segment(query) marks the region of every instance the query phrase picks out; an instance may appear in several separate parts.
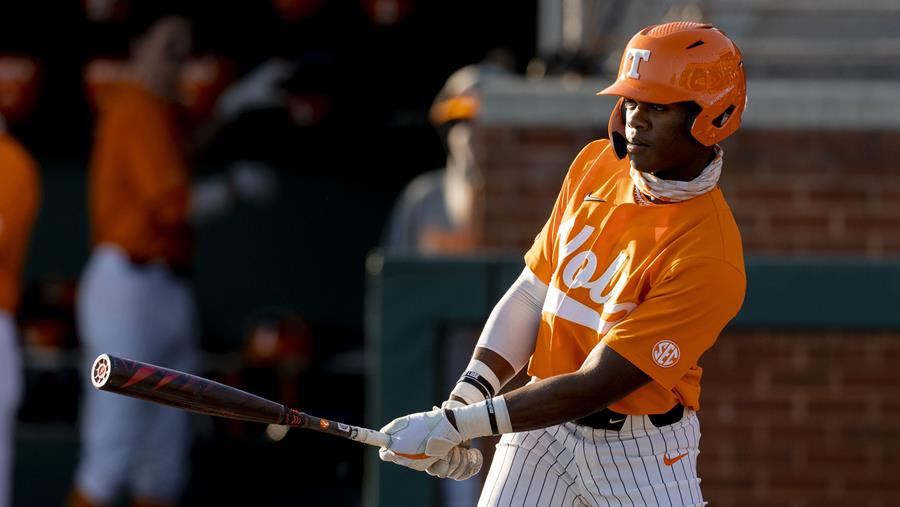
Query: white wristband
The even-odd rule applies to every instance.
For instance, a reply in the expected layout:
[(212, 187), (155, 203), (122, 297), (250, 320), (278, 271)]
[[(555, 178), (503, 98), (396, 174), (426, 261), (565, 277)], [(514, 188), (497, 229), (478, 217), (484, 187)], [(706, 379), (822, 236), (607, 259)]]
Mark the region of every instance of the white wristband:
[(490, 367), (484, 363), (476, 359), (472, 359), (466, 369), (464, 373), (452, 391), (450, 396), (456, 396), (466, 401), (467, 404), (473, 404), (484, 400), (497, 394), (502, 386), (500, 380)]
[(472, 405), (452, 409), (458, 431), (464, 440), (485, 436), (513, 432), (508, 410), (503, 396), (497, 396)]

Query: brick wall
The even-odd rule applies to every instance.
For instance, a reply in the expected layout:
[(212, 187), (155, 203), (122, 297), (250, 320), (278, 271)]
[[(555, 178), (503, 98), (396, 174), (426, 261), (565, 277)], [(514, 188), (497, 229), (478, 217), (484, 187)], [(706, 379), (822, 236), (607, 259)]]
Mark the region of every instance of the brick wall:
[[(748, 253), (800, 256), (862, 255), (874, 259), (900, 254), (900, 132), (781, 132), (748, 130), (736, 134), (724, 142), (726, 162), (721, 183), (742, 232), (745, 248)], [(477, 132), (476, 152), (485, 170), (485, 196), (482, 247), (523, 249), (529, 244), (547, 217), (569, 164), (581, 147), (590, 140), (603, 135), (603, 131), (583, 129), (517, 129), (483, 126)]]
[(702, 438), (699, 464), (705, 498), (716, 506), (770, 506), (855, 505), (883, 506), (900, 504), (900, 377), (895, 373), (900, 354), (900, 336), (894, 334), (831, 332), (796, 332), (742, 331), (725, 333), (703, 359), (704, 377), (701, 417)]

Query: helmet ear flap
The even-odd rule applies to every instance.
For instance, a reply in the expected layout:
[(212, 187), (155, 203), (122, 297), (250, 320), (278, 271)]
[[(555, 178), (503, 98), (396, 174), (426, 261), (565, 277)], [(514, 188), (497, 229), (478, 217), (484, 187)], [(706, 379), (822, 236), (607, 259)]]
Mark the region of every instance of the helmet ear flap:
[(627, 153), (627, 142), (625, 136), (625, 125), (623, 109), (624, 103), (624, 98), (620, 97), (616, 103), (611, 113), (608, 125), (609, 138), (614, 149), (615, 154), (619, 159), (623, 159)]
[(707, 146), (711, 146), (732, 134), (741, 125), (742, 104), (736, 103), (730, 100), (723, 100), (721, 103), (700, 112), (691, 128), (690, 132), (698, 141)]

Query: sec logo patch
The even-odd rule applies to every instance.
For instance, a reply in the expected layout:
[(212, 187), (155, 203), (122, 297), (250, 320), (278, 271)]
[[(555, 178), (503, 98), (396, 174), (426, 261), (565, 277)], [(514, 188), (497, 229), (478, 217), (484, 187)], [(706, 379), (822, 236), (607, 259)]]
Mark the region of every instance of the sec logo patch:
[(669, 340), (661, 340), (655, 344), (652, 350), (652, 359), (659, 367), (668, 368), (674, 366), (680, 360), (680, 349), (675, 343)]

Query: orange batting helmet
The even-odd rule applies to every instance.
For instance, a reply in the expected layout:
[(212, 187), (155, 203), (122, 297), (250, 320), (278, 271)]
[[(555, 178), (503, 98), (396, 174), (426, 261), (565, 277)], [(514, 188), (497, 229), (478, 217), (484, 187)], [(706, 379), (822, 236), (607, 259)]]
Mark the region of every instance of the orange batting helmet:
[(621, 97), (612, 112), (609, 122), (609, 136), (620, 159), (625, 156), (625, 128), (622, 107), (624, 98), (660, 104), (669, 104), (679, 102), (695, 102), (701, 110), (689, 125), (690, 134), (703, 145), (711, 146), (726, 138), (740, 127), (742, 113), (746, 105), (746, 82), (741, 52), (725, 34), (711, 25), (693, 22), (673, 22), (648, 27), (640, 31), (629, 41), (622, 56), (617, 79), (612, 85), (600, 91), (597, 95), (612, 95)]

